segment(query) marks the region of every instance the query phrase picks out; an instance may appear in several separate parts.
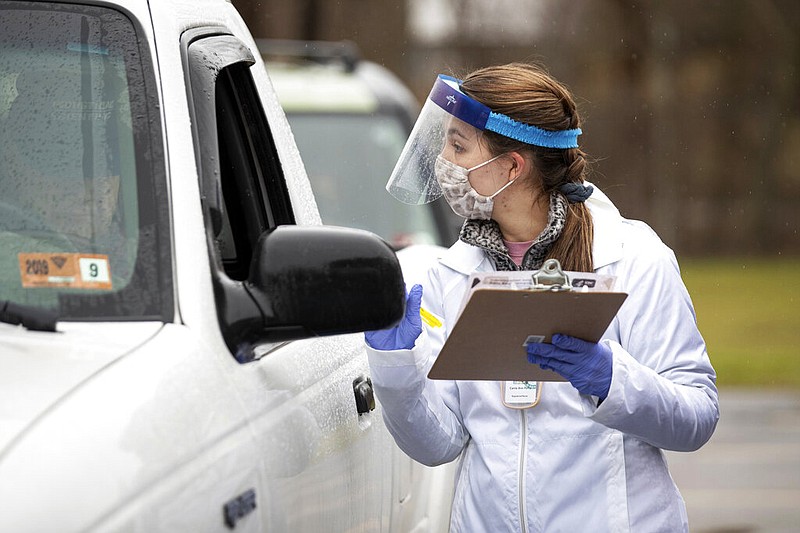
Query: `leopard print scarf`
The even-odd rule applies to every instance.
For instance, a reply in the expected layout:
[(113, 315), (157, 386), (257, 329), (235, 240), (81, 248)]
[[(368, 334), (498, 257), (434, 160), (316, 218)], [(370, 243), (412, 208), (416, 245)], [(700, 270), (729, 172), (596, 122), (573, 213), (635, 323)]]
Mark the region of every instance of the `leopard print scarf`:
[(553, 243), (560, 237), (565, 224), (567, 203), (563, 196), (556, 193), (551, 194), (547, 225), (534, 241), (526, 253), (519, 268), (512, 260), (504, 243), (499, 226), (494, 220), (485, 220), (469, 219), (465, 221), (460, 233), (460, 240), (466, 243), (483, 249), (488, 253), (498, 271), (529, 270), (535, 270), (540, 268)]

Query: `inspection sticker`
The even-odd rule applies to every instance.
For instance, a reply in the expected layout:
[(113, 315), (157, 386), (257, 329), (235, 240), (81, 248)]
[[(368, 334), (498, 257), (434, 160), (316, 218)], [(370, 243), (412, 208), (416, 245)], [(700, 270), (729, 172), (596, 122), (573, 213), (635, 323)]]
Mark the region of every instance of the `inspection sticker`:
[(107, 290), (112, 288), (108, 256), (99, 254), (63, 253), (18, 253), (22, 286), (26, 288), (44, 288), (61, 287), (91, 289), (103, 289)]

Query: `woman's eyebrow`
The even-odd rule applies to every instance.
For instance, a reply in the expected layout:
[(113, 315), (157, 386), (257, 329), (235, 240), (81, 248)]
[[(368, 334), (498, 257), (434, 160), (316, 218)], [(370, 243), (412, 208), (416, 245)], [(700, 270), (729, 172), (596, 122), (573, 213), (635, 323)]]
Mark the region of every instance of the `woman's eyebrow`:
[(456, 135), (460, 137), (465, 140), (470, 140), (467, 136), (460, 131), (457, 127), (449, 127), (447, 131), (447, 136), (450, 137), (454, 135)]

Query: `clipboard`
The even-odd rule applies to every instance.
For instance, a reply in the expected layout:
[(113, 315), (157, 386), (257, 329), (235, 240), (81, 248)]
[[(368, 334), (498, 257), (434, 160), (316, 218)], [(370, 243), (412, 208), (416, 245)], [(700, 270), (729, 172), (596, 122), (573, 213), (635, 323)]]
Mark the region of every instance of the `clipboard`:
[(510, 381), (566, 381), (558, 374), (528, 362), (526, 348), (527, 342), (549, 342), (554, 333), (562, 333), (593, 342), (598, 342), (627, 297), (624, 292), (586, 292), (573, 289), (557, 260), (552, 259), (545, 262), (541, 270), (534, 273), (532, 289), (518, 290), (499, 288), (475, 288), (428, 374), (430, 379)]

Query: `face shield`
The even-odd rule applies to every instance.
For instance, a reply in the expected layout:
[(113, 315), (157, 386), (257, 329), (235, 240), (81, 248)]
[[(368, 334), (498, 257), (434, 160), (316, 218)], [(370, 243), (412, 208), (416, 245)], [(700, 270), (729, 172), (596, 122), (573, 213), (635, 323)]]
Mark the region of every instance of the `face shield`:
[(455, 155), (445, 152), (445, 145), (448, 135), (461, 135), (474, 142), (478, 142), (481, 132), (488, 130), (532, 145), (556, 148), (577, 148), (577, 136), (581, 133), (580, 129), (550, 131), (516, 121), (504, 115), (493, 112), (490, 108), (460, 91), (460, 80), (444, 75), (439, 75), (426, 101), (386, 186), (387, 191), (398, 200), (407, 204), (425, 204), (438, 199), (443, 193), (435, 174), (437, 156), (442, 155), (456, 165), (460, 164)]

